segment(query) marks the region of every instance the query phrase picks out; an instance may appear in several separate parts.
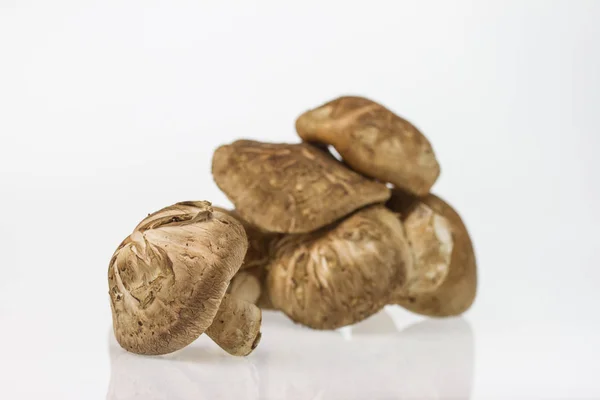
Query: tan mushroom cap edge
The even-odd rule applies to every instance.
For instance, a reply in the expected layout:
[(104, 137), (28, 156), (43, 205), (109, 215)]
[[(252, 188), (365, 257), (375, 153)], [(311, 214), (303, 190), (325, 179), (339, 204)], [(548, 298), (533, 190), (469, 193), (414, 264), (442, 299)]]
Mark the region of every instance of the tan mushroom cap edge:
[(406, 282), (411, 266), (407, 248), (397, 245), (406, 241), (401, 223), (395, 214), (381, 205), (374, 205), (360, 210), (343, 220), (312, 233), (286, 236), (276, 244), (271, 263), (268, 268), (267, 286), (273, 306), (288, 315), (292, 320), (315, 329), (333, 329), (359, 322), (377, 312), (389, 302), (391, 293)]
[(231, 216), (241, 223), (245, 230), (248, 241), (248, 249), (241, 267), (240, 270), (251, 269), (258, 267), (263, 267), (267, 265), (269, 260), (271, 244), (282, 235), (275, 233), (265, 231), (243, 219), (235, 210), (231, 210), (220, 207), (213, 206), (213, 209), (227, 214)]
[(242, 219), (240, 215), (234, 210), (230, 210), (219, 207), (214, 207), (214, 209), (227, 213), (241, 222), (247, 234), (249, 245), (243, 265), (233, 278), (227, 292), (233, 296), (240, 298), (256, 305), (261, 309), (273, 309), (266, 287), (266, 268), (269, 264), (273, 245), (276, 241), (282, 237), (282, 234), (267, 232), (257, 227)]
[(134, 353), (150, 355), (166, 354), (184, 348), (205, 332), (222, 348), (233, 355), (247, 355), (255, 348), (260, 337), (261, 311), (253, 305), (225, 294), (230, 281), (241, 265), (247, 248), (247, 239), (242, 225), (234, 218), (224, 213), (213, 210), (209, 201), (178, 203), (151, 214), (136, 227), (133, 233), (122, 242), (111, 259), (108, 272), (109, 291), (116, 339), (123, 348)]
[[(415, 313), (435, 317), (442, 317), (460, 315), (469, 309), (475, 300), (477, 289), (477, 268), (473, 246), (467, 230), (461, 218), (453, 208), (437, 196), (430, 194), (422, 198), (417, 198), (396, 190), (387, 206), (394, 211), (400, 213), (405, 225), (412, 248), (429, 249), (429, 253), (416, 251), (421, 257), (415, 257), (415, 269), (422, 279), (429, 272), (442, 272), (437, 275), (433, 273), (434, 280), (425, 280), (426, 290), (416, 285), (413, 289), (397, 291), (393, 302)], [(448, 262), (448, 250), (450, 250), (450, 257)], [(411, 229), (410, 220), (414, 225)], [(429, 221), (424, 225), (422, 221)]]
[(307, 143), (293, 144), (274, 144), (245, 140), (241, 140), (228, 145), (221, 146), (215, 152), (213, 158), (213, 176), (218, 186), (229, 198), (242, 218), (252, 224), (266, 231), (285, 233), (305, 233), (314, 231), (335, 221), (366, 205), (385, 202), (390, 196), (390, 190), (382, 183), (376, 182), (350, 170), (329, 154)]
[(332, 145), (339, 153), (349, 166), (367, 176), (389, 183), (417, 195), (426, 195), (440, 174), (440, 168), (430, 143), (424, 135), (413, 125), (378, 103), (362, 97), (344, 96), (331, 101), (317, 108), (307, 111), (298, 117), (295, 128), (302, 139), (309, 142), (319, 142)]

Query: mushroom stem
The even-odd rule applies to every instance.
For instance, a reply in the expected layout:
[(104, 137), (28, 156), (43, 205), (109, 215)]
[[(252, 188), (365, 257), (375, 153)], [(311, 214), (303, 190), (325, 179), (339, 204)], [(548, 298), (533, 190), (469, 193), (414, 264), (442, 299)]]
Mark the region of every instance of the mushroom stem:
[(261, 294), (261, 284), (258, 278), (253, 274), (245, 270), (237, 273), (231, 281), (228, 293), (232, 296), (252, 304), (256, 304)]
[(257, 346), (261, 337), (260, 327), (262, 318), (261, 310), (253, 304), (247, 302), (233, 296), (225, 295), (211, 326), (206, 331), (207, 335), (217, 344), (231, 355), (240, 356), (245, 356), (251, 353)]

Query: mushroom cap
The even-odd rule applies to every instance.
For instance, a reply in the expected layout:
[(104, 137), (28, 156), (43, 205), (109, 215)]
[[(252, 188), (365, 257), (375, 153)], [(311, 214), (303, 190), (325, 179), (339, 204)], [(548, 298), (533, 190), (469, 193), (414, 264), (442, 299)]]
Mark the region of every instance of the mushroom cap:
[(266, 269), (271, 258), (272, 246), (284, 235), (265, 231), (257, 227), (242, 219), (235, 210), (229, 210), (218, 207), (214, 207), (214, 209), (227, 213), (237, 219), (244, 227), (249, 243), (248, 251), (247, 251), (243, 265), (233, 278), (227, 292), (238, 298), (242, 298), (251, 303), (256, 305), (262, 309), (273, 309), (266, 288)]
[(234, 210), (230, 210), (219, 207), (213, 207), (213, 209), (230, 215), (240, 222), (244, 228), (248, 239), (248, 249), (243, 263), (240, 269), (264, 268), (268, 264), (270, 257), (270, 248), (273, 242), (282, 235), (263, 230), (256, 226), (246, 221)]
[(401, 212), (401, 216), (407, 238), (410, 245), (410, 252), (413, 257), (413, 275), (403, 290), (407, 294), (431, 292), (437, 290), (447, 277), (450, 268), (452, 251), (454, 246), (451, 224), (448, 219), (441, 215), (425, 204), (417, 201), (406, 214)]
[(247, 248), (247, 239), (242, 225), (229, 215), (212, 209), (209, 202), (182, 202), (163, 209), (150, 215), (139, 224), (131, 235), (122, 242), (111, 259), (108, 272), (109, 288), (115, 336), (120, 345), (127, 350), (135, 353), (153, 355), (170, 353), (186, 346), (203, 333), (211, 324), (218, 310), (230, 281), (241, 265)]
[(413, 125), (376, 102), (360, 97), (344, 96), (301, 114), (296, 121), (296, 129), (302, 140), (326, 143), (334, 146), (345, 162), (357, 171), (365, 175), (394, 185), (417, 195), (426, 195), (440, 174), (440, 168), (430, 143), (424, 135)]
[[(416, 313), (437, 317), (460, 315), (470, 308), (476, 296), (477, 286), (477, 268), (473, 246), (467, 230), (461, 218), (455, 210), (440, 198), (432, 194), (422, 198), (416, 198), (399, 191), (395, 191), (388, 205), (393, 210), (401, 213), (412, 249), (417, 253), (414, 264), (417, 271), (427, 271), (428, 267), (434, 266), (433, 270), (440, 270), (435, 265), (448, 265), (447, 270), (437, 277), (434, 285), (427, 291), (412, 290), (396, 292), (394, 302)], [(418, 224), (418, 220), (431, 222)]]
[(283, 311), (294, 321), (316, 329), (333, 329), (358, 322), (377, 312), (389, 302), (392, 291), (404, 284), (410, 265), (410, 258), (399, 244), (406, 241), (401, 223), (395, 214), (382, 206), (376, 205), (361, 210), (333, 225), (312, 233), (286, 236), (276, 244), (267, 279), (267, 288), (274, 307)]
[(241, 140), (228, 145), (222, 146), (215, 151), (213, 159), (213, 173), (215, 181), (233, 203), (241, 217), (252, 224), (270, 232), (293, 233), (302, 233), (311, 232), (335, 221), (366, 205), (386, 201), (390, 196), (390, 191), (385, 185), (368, 179), (348, 169), (327, 153), (307, 143), (293, 144), (271, 144), (245, 140)]

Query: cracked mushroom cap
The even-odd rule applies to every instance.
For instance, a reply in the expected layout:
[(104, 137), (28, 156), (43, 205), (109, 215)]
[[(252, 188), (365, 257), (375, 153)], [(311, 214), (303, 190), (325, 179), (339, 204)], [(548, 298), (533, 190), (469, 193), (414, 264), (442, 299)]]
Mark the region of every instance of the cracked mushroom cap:
[(304, 113), (296, 120), (296, 130), (302, 139), (309, 142), (319, 142), (332, 145), (338, 152), (349, 166), (365, 175), (381, 181), (391, 183), (400, 188), (417, 195), (426, 195), (440, 174), (440, 168), (430, 143), (420, 131), (410, 123), (379, 104), (365, 98), (348, 96), (339, 98)]
[(153, 355), (170, 353), (188, 345), (205, 332), (224, 349), (234, 355), (246, 355), (258, 344), (261, 317), (260, 310), (255, 306), (230, 297), (225, 293), (230, 281), (241, 265), (247, 248), (247, 239), (242, 225), (228, 214), (213, 210), (209, 202), (182, 202), (163, 209), (146, 217), (121, 244), (110, 261), (108, 276), (114, 331), (117, 340), (123, 348), (134, 353)]
[(235, 205), (236, 211), (244, 220), (267, 231), (285, 233), (304, 233), (316, 230), (341, 218), (366, 205), (387, 201), (390, 195), (389, 189), (383, 184), (368, 179), (350, 170), (327, 153), (307, 143), (295, 144), (271, 144), (245, 140), (241, 140), (228, 145), (222, 146), (215, 151), (213, 159), (213, 175), (217, 184)]
[(392, 210), (401, 214), (412, 251), (415, 275), (412, 283), (407, 289), (397, 291), (394, 302), (416, 313), (437, 317), (452, 316), (461, 314), (470, 308), (476, 296), (477, 284), (477, 271), (474, 250), (467, 230), (460, 217), (452, 207), (439, 198), (432, 194), (420, 199), (396, 190), (387, 205)]
[(398, 244), (406, 242), (402, 226), (396, 215), (383, 206), (377, 205), (360, 210), (342, 221), (312, 233), (286, 236), (277, 243), (269, 270), (267, 285), (273, 306), (287, 314), (294, 321), (316, 329), (334, 329), (361, 321), (378, 311), (389, 302), (391, 294), (396, 288), (404, 285), (410, 272), (410, 259), (405, 246)]

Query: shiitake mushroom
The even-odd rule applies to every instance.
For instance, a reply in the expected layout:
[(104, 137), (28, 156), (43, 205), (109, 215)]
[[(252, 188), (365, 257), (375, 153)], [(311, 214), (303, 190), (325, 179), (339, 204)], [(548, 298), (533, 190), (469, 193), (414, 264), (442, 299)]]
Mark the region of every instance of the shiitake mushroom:
[(215, 181), (235, 206), (236, 211), (244, 220), (266, 231), (284, 233), (305, 233), (314, 231), (337, 220), (366, 205), (384, 202), (390, 198), (390, 191), (384, 184), (368, 179), (349, 169), (323, 150), (306, 143), (296, 144), (274, 144), (245, 140), (241, 140), (228, 145), (221, 146), (214, 152), (212, 169)]
[(410, 276), (412, 265), (402, 224), (395, 214), (380, 204), (362, 209), (342, 220), (311, 233), (285, 236), (276, 243), (268, 269), (267, 286), (273, 306), (282, 311), (294, 321), (316, 329), (333, 329), (358, 322), (377, 312), (390, 301), (390, 297), (395, 290), (404, 286)]
[(244, 228), (236, 219), (225, 213), (213, 209), (208, 201), (195, 202), (182, 202), (160, 210), (144, 219), (120, 245), (110, 261), (108, 273), (109, 288), (115, 336), (120, 345), (128, 351), (140, 354), (156, 355), (169, 353), (185, 347), (205, 332), (222, 348), (233, 355), (248, 355), (256, 346), (260, 338), (261, 310), (254, 305), (225, 293), (229, 283), (242, 264), (248, 244)]
[(456, 316), (463, 313), (469, 309), (475, 300), (477, 289), (477, 270), (475, 254), (470, 236), (460, 216), (450, 205), (440, 198), (432, 194), (419, 198), (396, 189), (387, 205), (392, 210), (399, 213), (406, 229), (414, 259), (414, 270), (419, 272), (422, 284), (396, 291), (392, 302), (416, 313), (436, 317)]
[[(215, 150), (212, 167), (214, 179), (237, 208), (233, 211), (213, 207), (207, 202), (181, 202), (146, 217), (116, 251), (109, 265), (109, 286), (115, 336), (122, 347), (138, 354), (165, 354), (186, 346), (204, 332), (232, 355), (248, 355), (260, 341), (261, 308), (277, 308), (297, 322), (316, 329), (332, 329), (362, 321), (388, 304), (398, 304), (418, 314), (440, 317), (461, 314), (473, 304), (477, 288), (477, 270), (472, 244), (461, 218), (447, 203), (429, 192), (441, 171), (430, 143), (416, 127), (383, 106), (365, 98), (348, 96), (338, 98), (301, 115), (295, 123), (303, 144), (277, 144), (240, 140)], [(342, 163), (329, 153), (326, 146), (333, 146), (342, 157)], [(386, 182), (394, 185), (392, 198)]]
[(331, 101), (299, 116), (296, 122), (296, 129), (300, 137), (305, 141), (323, 143), (333, 146), (350, 167), (366, 176), (371, 177), (383, 182), (388, 182), (404, 190), (421, 196), (427, 194), (440, 174), (440, 168), (430, 143), (424, 135), (412, 124), (376, 102), (362, 97), (344, 96)]

